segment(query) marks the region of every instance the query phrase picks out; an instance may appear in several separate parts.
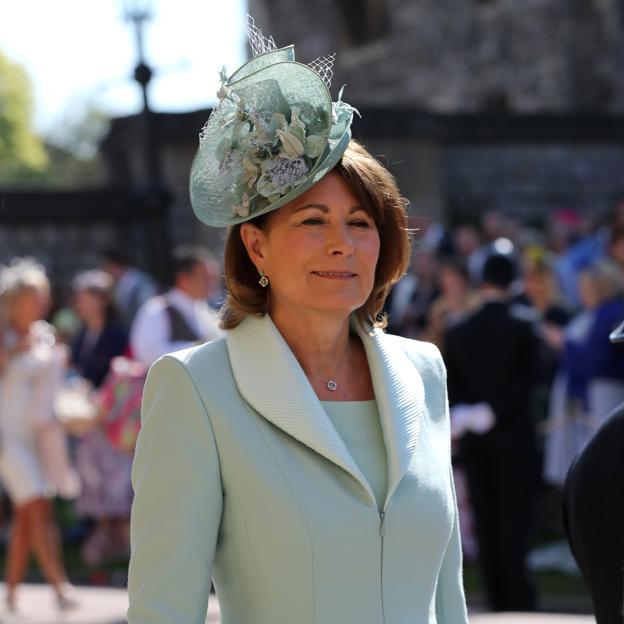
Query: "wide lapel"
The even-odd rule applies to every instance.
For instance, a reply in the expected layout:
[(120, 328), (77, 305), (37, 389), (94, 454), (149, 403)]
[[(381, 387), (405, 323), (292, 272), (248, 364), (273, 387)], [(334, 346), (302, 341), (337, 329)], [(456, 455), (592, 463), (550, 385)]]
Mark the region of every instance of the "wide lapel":
[(365, 348), (370, 370), (385, 443), (388, 463), (387, 491), (384, 509), (410, 464), (420, 429), (425, 400), (424, 387), (420, 374), (401, 346), (398, 338), (386, 335), (381, 329), (364, 328), (357, 322), (352, 322), (353, 326), (359, 335)]
[(294, 355), (269, 316), (261, 318), (249, 316), (236, 328), (228, 333), (226, 340), (231, 365), (237, 386), (244, 399), (267, 420), (288, 434), (349, 473), (359, 482), (374, 502), (374, 495), (370, 486), (355, 462), (322, 406)]

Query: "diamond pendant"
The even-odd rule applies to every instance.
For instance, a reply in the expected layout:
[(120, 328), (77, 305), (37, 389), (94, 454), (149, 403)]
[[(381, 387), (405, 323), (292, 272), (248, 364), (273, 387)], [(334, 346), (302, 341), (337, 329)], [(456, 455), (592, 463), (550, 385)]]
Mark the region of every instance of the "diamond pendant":
[(337, 382), (333, 380), (329, 380), (327, 383), (327, 388), (331, 391), (333, 392), (336, 391), (337, 387)]

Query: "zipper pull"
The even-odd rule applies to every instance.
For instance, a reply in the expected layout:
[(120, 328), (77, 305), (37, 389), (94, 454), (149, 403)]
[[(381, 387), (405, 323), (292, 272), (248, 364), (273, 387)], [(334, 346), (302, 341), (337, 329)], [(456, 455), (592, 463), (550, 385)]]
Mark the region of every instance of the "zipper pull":
[(380, 535), (383, 539), (385, 532), (384, 522), (385, 518), (385, 514), (384, 510), (379, 512), (380, 520)]

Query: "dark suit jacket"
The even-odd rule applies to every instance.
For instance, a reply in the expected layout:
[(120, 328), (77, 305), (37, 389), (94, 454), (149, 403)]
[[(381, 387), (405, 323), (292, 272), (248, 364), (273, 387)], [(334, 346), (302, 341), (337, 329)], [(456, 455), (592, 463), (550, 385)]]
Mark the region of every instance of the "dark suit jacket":
[(564, 525), (576, 560), (591, 590), (597, 624), (624, 624), (624, 497), (623, 493), (624, 475), (624, 406), (620, 406), (596, 433), (569, 471), (564, 490)]
[(79, 373), (96, 387), (101, 384), (108, 372), (111, 358), (124, 354), (128, 345), (128, 338), (127, 333), (121, 325), (115, 322), (109, 322), (105, 326), (92, 348), (85, 348), (84, 343), (86, 332), (84, 328), (79, 332), (72, 345), (72, 355), (73, 363)]
[(445, 358), (448, 371), (449, 400), (451, 404), (487, 402), (492, 408), (496, 417), (496, 423), (492, 430), (482, 435), (468, 434), (461, 440), (462, 451), (509, 452), (532, 452), (535, 446), (534, 429), (531, 414), (531, 393), (538, 375), (540, 359), (540, 343), (534, 322), (527, 313), (526, 308), (504, 301), (492, 301), (485, 304), (468, 317), (450, 329), (445, 340)]

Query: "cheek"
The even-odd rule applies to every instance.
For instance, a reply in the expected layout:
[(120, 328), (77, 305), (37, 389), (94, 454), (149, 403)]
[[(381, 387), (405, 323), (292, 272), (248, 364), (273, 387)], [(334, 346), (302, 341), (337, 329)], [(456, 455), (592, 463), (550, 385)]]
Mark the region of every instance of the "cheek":
[(270, 266), (274, 272), (287, 272), (291, 269), (316, 257), (322, 250), (322, 239), (308, 232), (296, 230), (285, 236), (276, 237), (272, 240), (266, 256), (268, 263), (267, 270)]
[(372, 235), (362, 244), (362, 254), (370, 268), (372, 273), (374, 273), (376, 269), (379, 258), (380, 248), (380, 241), (378, 233), (376, 232)]

